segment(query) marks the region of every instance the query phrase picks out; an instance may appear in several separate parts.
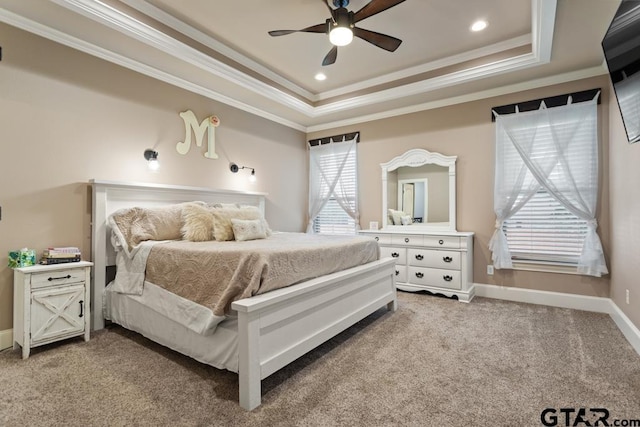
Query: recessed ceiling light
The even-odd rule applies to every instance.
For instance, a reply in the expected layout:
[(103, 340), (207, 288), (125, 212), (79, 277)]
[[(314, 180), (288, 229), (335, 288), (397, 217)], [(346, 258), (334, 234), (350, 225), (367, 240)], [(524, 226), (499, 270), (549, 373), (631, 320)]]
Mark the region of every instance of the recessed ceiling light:
[(323, 73), (320, 72), (315, 75), (315, 79), (319, 81), (323, 81), (327, 79), (326, 75)]
[(471, 30), (475, 32), (481, 31), (485, 29), (487, 26), (488, 25), (486, 21), (480, 20), (478, 21), (477, 21), (471, 26)]

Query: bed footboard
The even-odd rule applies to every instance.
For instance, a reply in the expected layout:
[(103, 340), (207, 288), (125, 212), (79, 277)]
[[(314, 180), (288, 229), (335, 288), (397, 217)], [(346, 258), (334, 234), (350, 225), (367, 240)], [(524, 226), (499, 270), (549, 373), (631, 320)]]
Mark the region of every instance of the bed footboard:
[(368, 264), (307, 281), (301, 284), (234, 302), (231, 306), (238, 314), (239, 360), (239, 395), (240, 405), (250, 411), (261, 404), (261, 380), (265, 378), (382, 307), (395, 311), (397, 306), (395, 283), (395, 260), (388, 258)]

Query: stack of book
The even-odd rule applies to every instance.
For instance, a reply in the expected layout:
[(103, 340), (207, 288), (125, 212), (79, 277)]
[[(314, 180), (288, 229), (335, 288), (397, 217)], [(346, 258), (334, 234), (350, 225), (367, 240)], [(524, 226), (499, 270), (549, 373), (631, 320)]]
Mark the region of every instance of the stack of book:
[(79, 248), (75, 247), (51, 247), (43, 251), (44, 252), (39, 264), (46, 264), (44, 265), (65, 263), (72, 262), (79, 262), (81, 259), (81, 253)]

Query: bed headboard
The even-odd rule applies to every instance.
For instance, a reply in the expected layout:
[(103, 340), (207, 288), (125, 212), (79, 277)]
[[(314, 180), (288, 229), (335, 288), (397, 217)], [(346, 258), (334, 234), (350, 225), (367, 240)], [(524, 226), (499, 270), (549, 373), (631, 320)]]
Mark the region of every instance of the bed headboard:
[(257, 206), (264, 216), (266, 193), (236, 191), (172, 185), (118, 182), (110, 181), (91, 180), (92, 192), (92, 260), (94, 264), (91, 287), (91, 311), (92, 318), (91, 327), (94, 331), (104, 328), (104, 320), (102, 310), (102, 298), (106, 284), (106, 267), (115, 265), (115, 252), (111, 244), (110, 235), (111, 231), (107, 223), (107, 218), (114, 212), (122, 208), (139, 207), (155, 207), (190, 201), (203, 201), (209, 203), (236, 203)]

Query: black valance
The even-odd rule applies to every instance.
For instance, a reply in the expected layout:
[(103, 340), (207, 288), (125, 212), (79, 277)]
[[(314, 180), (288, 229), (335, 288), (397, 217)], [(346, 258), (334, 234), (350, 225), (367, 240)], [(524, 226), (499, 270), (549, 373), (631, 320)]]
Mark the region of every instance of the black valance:
[(321, 138), (310, 140), (308, 142), (310, 146), (315, 146), (330, 143), (330, 141), (336, 142), (340, 142), (344, 140), (351, 140), (355, 137), (358, 144), (360, 140), (360, 135), (359, 130), (355, 132), (337, 135)]
[[(531, 111), (539, 109), (542, 102), (549, 108), (566, 105), (569, 97), (572, 97), (572, 103), (591, 101), (601, 89), (599, 88), (550, 97), (533, 100), (519, 103), (501, 106), (492, 108), (491, 116), (491, 120), (495, 122), (495, 117), (494, 112), (499, 115), (512, 114), (516, 112), (516, 105), (519, 112)], [(597, 103), (600, 104), (601, 100), (601, 96), (598, 96)]]

